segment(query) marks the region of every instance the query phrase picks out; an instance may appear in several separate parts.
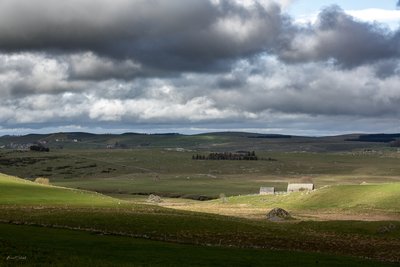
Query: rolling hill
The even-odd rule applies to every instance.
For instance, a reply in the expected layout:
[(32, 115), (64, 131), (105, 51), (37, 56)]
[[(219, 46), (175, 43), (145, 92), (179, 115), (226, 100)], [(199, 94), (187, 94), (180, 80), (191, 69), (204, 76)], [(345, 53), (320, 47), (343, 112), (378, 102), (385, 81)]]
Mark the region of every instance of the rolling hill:
[[(19, 136), (14, 136), (8, 135), (0, 137), (0, 147), (9, 148), (25, 148), (34, 143), (41, 143), (52, 149), (59, 149), (63, 148), (76, 149), (109, 148), (132, 148), (145, 147), (149, 148), (160, 147), (179, 147), (183, 148), (212, 150), (216, 151), (237, 150), (258, 150), (281, 151), (310, 151), (315, 152), (338, 151), (348, 151), (354, 149), (377, 147), (383, 147), (388, 145), (373, 137), (373, 135), (362, 135), (358, 134), (334, 136), (318, 137), (297, 136), (273, 134), (265, 134), (241, 132), (220, 132), (206, 133), (194, 135), (187, 135), (174, 133), (156, 134), (125, 133), (123, 134), (96, 134), (80, 132), (70, 132), (68, 133), (34, 134)], [(390, 135), (391, 138), (398, 135)]]
[(250, 204), (255, 206), (272, 207), (278, 206), (286, 209), (299, 211), (304, 210), (313, 210), (321, 212), (328, 211), (348, 210), (354, 213), (365, 211), (377, 212), (400, 213), (400, 183), (393, 183), (391, 184), (375, 184), (353, 185), (338, 185), (325, 187), (312, 192), (294, 193), (287, 195), (265, 196), (239, 196), (229, 198), (229, 202), (239, 204)]

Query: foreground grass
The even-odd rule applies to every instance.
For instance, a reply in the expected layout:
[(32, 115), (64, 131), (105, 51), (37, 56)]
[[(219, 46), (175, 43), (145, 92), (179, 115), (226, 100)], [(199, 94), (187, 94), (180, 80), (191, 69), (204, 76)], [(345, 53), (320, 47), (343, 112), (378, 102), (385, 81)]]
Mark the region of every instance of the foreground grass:
[(400, 222), (359, 222), (337, 221), (318, 222), (312, 221), (301, 221), (279, 224), (262, 221), (255, 221), (215, 215), (199, 213), (183, 212), (150, 206), (134, 206), (130, 209), (126, 208), (119, 209), (95, 208), (56, 208), (44, 207), (38, 208), (18, 207), (8, 207), (2, 206), (0, 216), (0, 221), (15, 224), (23, 224), (80, 230), (106, 234), (110, 234), (187, 244), (247, 248), (257, 248), (304, 251), (309, 252), (322, 252), (330, 254), (348, 255), (371, 258), (386, 261), (400, 261)]
[(331, 256), (323, 254), (279, 251), (270, 251), (258, 249), (241, 249), (197, 246), (176, 244), (116, 236), (107, 236), (84, 232), (59, 229), (51, 229), (29, 226), (20, 226), (0, 224), (0, 266), (47, 266), (51, 265), (62, 266), (395, 266), (391, 264), (346, 257)]

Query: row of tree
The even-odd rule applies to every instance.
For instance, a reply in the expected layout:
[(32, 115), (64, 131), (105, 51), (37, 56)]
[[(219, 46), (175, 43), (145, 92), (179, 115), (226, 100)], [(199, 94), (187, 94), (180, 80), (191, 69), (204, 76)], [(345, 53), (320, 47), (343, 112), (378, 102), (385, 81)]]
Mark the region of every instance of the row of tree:
[(44, 152), (48, 152), (51, 150), (47, 147), (45, 147), (41, 145), (32, 145), (31, 147), (30, 145), (30, 149), (31, 151)]
[(258, 158), (255, 153), (254, 151), (250, 152), (246, 151), (247, 152), (241, 152), (233, 153), (229, 152), (215, 153), (211, 153), (207, 155), (203, 155), (195, 154), (197, 155), (192, 155), (192, 159), (195, 160), (258, 160)]

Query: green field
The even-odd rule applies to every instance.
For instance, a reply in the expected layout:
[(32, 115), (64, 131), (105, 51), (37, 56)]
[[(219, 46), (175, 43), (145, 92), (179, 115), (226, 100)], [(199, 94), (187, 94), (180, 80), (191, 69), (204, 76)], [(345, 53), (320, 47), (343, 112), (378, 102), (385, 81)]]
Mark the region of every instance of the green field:
[(322, 254), (278, 251), (269, 251), (258, 249), (242, 249), (184, 245), (115, 236), (108, 236), (76, 231), (56, 229), (50, 229), (28, 226), (17, 226), (0, 224), (0, 266), (13, 266), (17, 265), (24, 266), (52, 265), (63, 266), (393, 266), (395, 265), (346, 257), (339, 257)]
[[(0, 265), (42, 266), (47, 265), (76, 266), (90, 265), (104, 266), (264, 266), (267, 261), (273, 266), (391, 266), (390, 262), (398, 264), (400, 260), (400, 159), (397, 149), (382, 143), (365, 143), (345, 140), (356, 136), (314, 138), (300, 137), (267, 137), (254, 134), (235, 133), (207, 134), (194, 136), (170, 135), (96, 135), (75, 133), (50, 135), (8, 136), (0, 138), (0, 145), (16, 146), (16, 149), (0, 148), (0, 174), (0, 195)], [(235, 160), (192, 160), (192, 155), (253, 149), (261, 161)], [(259, 186), (274, 186), (277, 191), (285, 191), (289, 182), (313, 182), (316, 186), (316, 191), (258, 197)], [(281, 223), (268, 222), (264, 215), (274, 207), (286, 208), (294, 219)], [(52, 149), (49, 153), (31, 152), (17, 147), (36, 140), (44, 142)], [(38, 177), (49, 177), (51, 186), (31, 182)], [(161, 196), (161, 202), (150, 203), (147, 198), (150, 193)]]
[[(324, 222), (308, 221), (297, 221), (281, 224), (272, 223), (267, 221), (252, 220), (202, 213), (183, 211), (113, 199), (89, 192), (49, 186), (44, 186), (7, 176), (1, 176), (0, 199), (1, 206), (0, 221), (9, 224), (22, 224), (31, 226), (0, 226), (0, 244), (4, 247), (2, 251), (12, 257), (21, 256), (32, 259), (34, 263), (49, 263), (54, 262), (67, 265), (71, 263), (94, 264), (100, 262), (106, 264), (120, 265), (110, 259), (129, 249), (127, 243), (136, 251), (140, 247), (142, 257), (127, 256), (121, 258), (121, 264), (128, 263), (145, 264), (145, 255), (154, 255), (154, 248), (167, 258), (154, 261), (154, 265), (171, 262), (171, 265), (180, 265), (181, 251), (186, 251), (185, 255), (196, 264), (206, 266), (212, 261), (220, 260), (228, 265), (233, 262), (236, 266), (263, 265), (261, 259), (270, 258), (280, 266), (291, 263), (307, 266), (317, 262), (324, 262), (324, 266), (337, 266), (341, 264), (381, 266), (376, 262), (362, 261), (356, 258), (342, 257), (343, 255), (397, 261), (399, 256), (400, 241), (400, 222), (364, 222), (328, 221)], [(42, 235), (43, 229), (36, 226), (57, 228), (46, 235)], [(99, 242), (99, 246), (94, 250), (85, 244)], [(116, 247), (103, 253), (110, 241)], [(79, 248), (77, 254), (69, 253), (71, 247)], [(340, 254), (340, 257), (313, 253), (317, 251), (327, 254)], [(142, 239), (158, 240), (169, 243), (156, 243)], [(287, 252), (292, 250), (308, 252), (292, 254)], [(388, 225), (393, 226), (390, 231), (382, 232)], [(19, 197), (32, 193), (31, 198)], [(62, 228), (76, 230), (72, 232), (61, 230)], [(36, 194), (37, 202), (32, 201)], [(13, 191), (15, 195), (5, 194)], [(126, 250), (119, 250), (122, 245)], [(176, 244), (193, 244), (191, 246)], [(230, 250), (226, 247), (237, 247)], [(282, 251), (276, 254), (275, 249)], [(370, 244), (374, 244), (372, 252)], [(204, 245), (211, 246), (205, 249)]]
[(195, 198), (201, 195), (209, 197), (218, 197), (220, 193), (230, 196), (257, 193), (260, 186), (275, 186), (278, 191), (285, 191), (288, 182), (312, 181), (319, 187), (335, 184), (359, 184), (363, 182), (376, 183), (400, 182), (400, 154), (394, 151), (364, 152), (307, 153), (293, 152), (276, 152), (256, 151), (260, 157), (277, 159), (274, 161), (199, 161), (191, 159), (192, 155), (199, 152), (193, 151), (179, 152), (172, 149), (146, 149), (102, 150), (58, 150), (48, 153), (41, 153), (0, 150), (0, 172), (33, 180), (36, 177), (49, 177), (52, 184), (90, 190), (108, 194), (147, 194), (154, 193), (164, 196), (179, 196), (191, 198)]

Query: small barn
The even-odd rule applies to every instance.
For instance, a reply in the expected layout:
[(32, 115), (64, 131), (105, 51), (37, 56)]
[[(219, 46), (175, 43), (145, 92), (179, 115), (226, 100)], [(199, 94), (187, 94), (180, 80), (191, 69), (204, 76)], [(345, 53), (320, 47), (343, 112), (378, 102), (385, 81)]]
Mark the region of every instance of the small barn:
[(275, 194), (275, 188), (273, 187), (260, 187), (260, 191), (259, 194), (262, 195), (271, 195)]
[(314, 190), (314, 184), (298, 183), (294, 183), (292, 184), (288, 184), (287, 192), (289, 193), (293, 192), (310, 191)]

